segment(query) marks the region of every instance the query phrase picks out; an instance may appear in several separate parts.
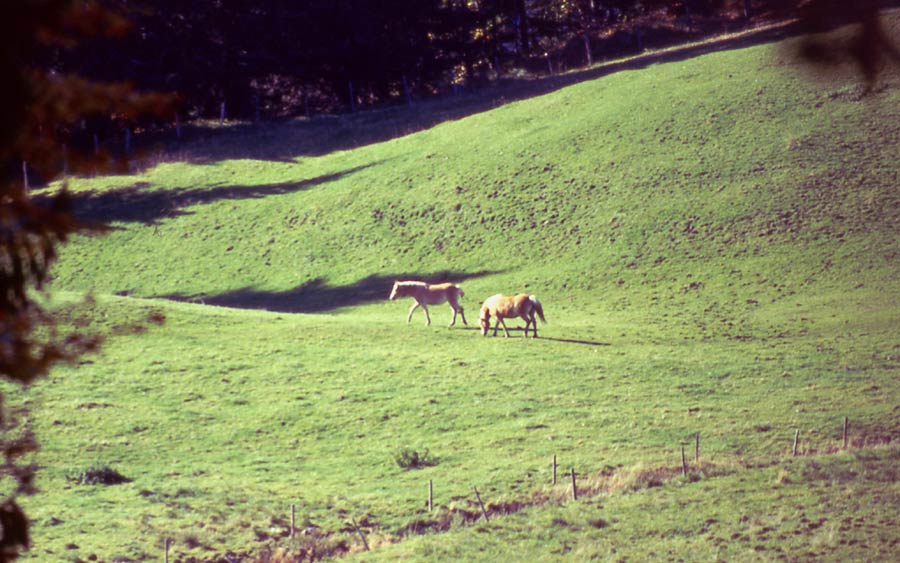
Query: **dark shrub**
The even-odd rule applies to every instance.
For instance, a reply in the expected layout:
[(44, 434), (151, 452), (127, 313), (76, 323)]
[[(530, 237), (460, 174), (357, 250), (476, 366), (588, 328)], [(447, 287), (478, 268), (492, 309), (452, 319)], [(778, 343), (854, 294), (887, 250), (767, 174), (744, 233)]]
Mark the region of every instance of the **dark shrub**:
[(400, 468), (409, 469), (415, 469), (437, 465), (439, 461), (437, 458), (430, 455), (427, 449), (421, 453), (415, 450), (407, 448), (403, 448), (393, 457)]
[(106, 485), (113, 485), (131, 482), (131, 479), (124, 476), (115, 470), (103, 465), (102, 467), (93, 467), (70, 475), (68, 479), (82, 485), (93, 485), (97, 484)]

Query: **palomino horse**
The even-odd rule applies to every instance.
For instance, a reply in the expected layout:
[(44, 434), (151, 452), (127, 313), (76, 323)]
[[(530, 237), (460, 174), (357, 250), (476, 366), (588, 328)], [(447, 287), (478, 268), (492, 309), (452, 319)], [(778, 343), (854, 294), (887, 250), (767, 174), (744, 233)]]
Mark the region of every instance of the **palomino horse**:
[(498, 294), (487, 299), (482, 306), (479, 319), (482, 335), (486, 335), (490, 325), (490, 320), (492, 316), (496, 318), (493, 335), (496, 336), (499, 325), (503, 326), (506, 336), (509, 337), (509, 332), (503, 319), (520, 317), (526, 322), (524, 334), (527, 339), (528, 325), (532, 326), (534, 339), (538, 337), (536, 325), (535, 313), (539, 316), (542, 321), (546, 323), (541, 304), (534, 295), (520, 294), (513, 296), (506, 296)]
[(457, 314), (461, 315), (463, 323), (467, 325), (463, 309), (458, 301), (460, 297), (464, 296), (464, 292), (459, 286), (452, 283), (430, 284), (419, 281), (395, 281), (389, 299), (393, 300), (399, 297), (412, 297), (415, 301), (409, 311), (407, 322), (411, 322), (411, 318), (415, 309), (420, 306), (426, 314), (426, 326), (430, 325), (430, 316), (426, 305), (436, 305), (448, 301), (453, 311), (453, 315), (450, 327), (455, 325)]

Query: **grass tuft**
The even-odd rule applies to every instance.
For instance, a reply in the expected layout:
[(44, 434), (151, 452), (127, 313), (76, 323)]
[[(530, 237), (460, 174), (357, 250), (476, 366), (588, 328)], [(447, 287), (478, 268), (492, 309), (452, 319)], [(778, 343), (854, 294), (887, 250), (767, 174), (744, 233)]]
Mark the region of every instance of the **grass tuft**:
[(69, 480), (81, 485), (116, 485), (130, 482), (133, 480), (124, 476), (116, 470), (106, 466), (98, 466), (100, 465), (69, 473)]
[(419, 469), (438, 465), (439, 459), (431, 454), (427, 448), (420, 452), (420, 451), (409, 448), (401, 448), (394, 456), (394, 460), (397, 465), (404, 469)]

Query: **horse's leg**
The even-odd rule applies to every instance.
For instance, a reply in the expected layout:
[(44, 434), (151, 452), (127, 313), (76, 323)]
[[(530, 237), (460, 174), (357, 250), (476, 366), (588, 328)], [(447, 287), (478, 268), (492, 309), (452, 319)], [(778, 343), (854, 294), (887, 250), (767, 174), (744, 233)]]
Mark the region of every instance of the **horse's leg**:
[(453, 327), (456, 321), (457, 314), (461, 315), (464, 324), (467, 325), (467, 323), (464, 314), (463, 307), (460, 306), (457, 299), (454, 297), (448, 296), (448, 302), (451, 307), (453, 311), (453, 317), (450, 326)]
[(455, 325), (457, 314), (461, 316), (463, 324), (467, 326), (467, 323), (465, 317), (463, 308), (459, 306), (456, 306), (458, 307), (453, 309), (454, 313), (453, 314), (453, 321), (451, 324), (451, 327), (454, 323)]
[(526, 337), (527, 338), (528, 329), (530, 324), (529, 316), (525, 313), (523, 313), (519, 316), (525, 321), (525, 325), (523, 330), (525, 338)]
[(415, 301), (411, 308), (410, 308), (407, 320), (408, 325), (411, 321), (411, 318), (415, 309), (420, 306), (419, 305), (418, 301)]
[(502, 319), (498, 316), (496, 316), (495, 326), (494, 329), (493, 336), (496, 337), (499, 326)]
[(430, 326), (430, 317), (429, 312), (426, 305), (423, 303), (421, 306), (426, 316), (426, 326)]
[[(537, 330), (536, 325), (537, 327), (535, 311), (533, 309), (530, 314), (530, 316), (532, 327), (533, 338), (537, 338), (538, 337)], [(526, 336), (527, 338), (527, 333)]]
[(504, 321), (503, 322), (503, 318), (498, 316), (499, 321), (502, 325), (504, 329), (506, 338), (507, 337), (508, 339), (510, 336), (508, 329)]

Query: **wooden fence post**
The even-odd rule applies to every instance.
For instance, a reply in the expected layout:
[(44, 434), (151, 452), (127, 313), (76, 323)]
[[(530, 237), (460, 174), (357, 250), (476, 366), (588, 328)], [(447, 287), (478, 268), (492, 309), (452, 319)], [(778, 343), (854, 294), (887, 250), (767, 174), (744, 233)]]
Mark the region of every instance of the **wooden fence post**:
[(483, 515), (486, 521), (489, 522), (489, 517), (481, 498), (479, 493), (477, 487), (473, 487), (476, 497)]
[(412, 98), (407, 79), (406, 75), (402, 75), (402, 82), (405, 95), (408, 107), (412, 105)]
[(433, 480), (429, 480), (428, 499), (428, 510), (430, 513), (433, 509)]
[(799, 429), (796, 429), (793, 443), (792, 452), (792, 457), (796, 457), (798, 453), (799, 436), (800, 432)]
[(165, 539), (164, 540), (164, 559), (165, 563), (169, 563), (169, 552), (170, 544), (171, 540), (167, 538)]
[(220, 120), (219, 124), (220, 126), (224, 125), (225, 118), (226, 112), (226, 103), (224, 100), (221, 102), (220, 109)]
[(843, 449), (847, 450), (849, 441), (849, 418), (845, 416), (843, 424)]
[(28, 168), (27, 161), (22, 160), (22, 164), (23, 182), (24, 188), (27, 192), (30, 188), (28, 173)]
[(683, 477), (687, 475), (687, 467), (685, 453), (685, 448), (682, 444), (681, 449), (682, 473)]
[(296, 530), (295, 521), (295, 504), (291, 504), (291, 521), (290, 538), (293, 538), (295, 535), (295, 528)]
[(552, 484), (555, 485), (557, 484), (557, 456), (554, 454), (552, 462)]
[(586, 58), (586, 62), (587, 66), (592, 66), (592, 56), (590, 44), (590, 40), (588, 35), (584, 35), (583, 38), (584, 45)]
[(700, 443), (700, 439), (699, 432), (695, 432), (695, 464), (699, 466), (699, 457)]
[(348, 81), (348, 85), (350, 102), (350, 109), (351, 113), (355, 113), (356, 110), (354, 90), (352, 81)]
[(355, 519), (351, 519), (352, 523), (363, 543), (364, 547), (366, 551), (370, 551), (370, 549), (364, 534), (358, 525)]
[(576, 477), (576, 473), (574, 467), (571, 470), (572, 492), (572, 500), (577, 502), (578, 497), (577, 490)]

